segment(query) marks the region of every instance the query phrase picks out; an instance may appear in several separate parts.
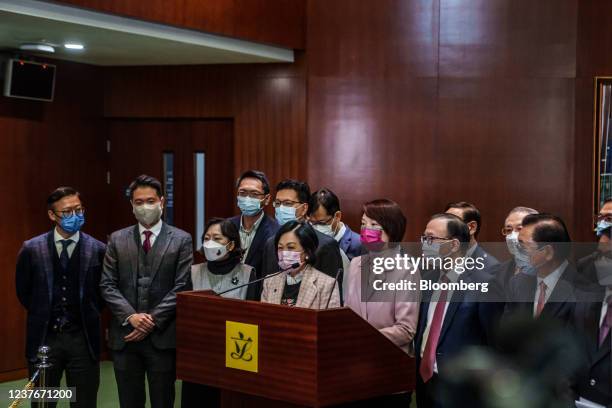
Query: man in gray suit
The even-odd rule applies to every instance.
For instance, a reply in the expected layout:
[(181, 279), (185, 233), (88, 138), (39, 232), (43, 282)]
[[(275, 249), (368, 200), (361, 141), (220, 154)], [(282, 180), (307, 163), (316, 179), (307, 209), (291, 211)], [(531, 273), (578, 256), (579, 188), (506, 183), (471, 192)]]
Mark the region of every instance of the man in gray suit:
[(109, 346), (113, 353), (113, 360), (121, 408), (144, 408), (146, 399), (144, 382), (146, 373), (149, 386), (150, 399), (152, 408), (171, 408), (174, 403), (174, 393), (176, 352), (175, 325), (177, 292), (191, 289), (190, 269), (192, 262), (192, 238), (188, 233), (164, 223), (161, 219), (164, 201), (160, 182), (152, 177), (141, 174), (129, 187), (134, 214), (139, 224), (114, 232), (110, 237), (104, 262), (100, 285), (102, 294), (113, 315), (110, 323)]

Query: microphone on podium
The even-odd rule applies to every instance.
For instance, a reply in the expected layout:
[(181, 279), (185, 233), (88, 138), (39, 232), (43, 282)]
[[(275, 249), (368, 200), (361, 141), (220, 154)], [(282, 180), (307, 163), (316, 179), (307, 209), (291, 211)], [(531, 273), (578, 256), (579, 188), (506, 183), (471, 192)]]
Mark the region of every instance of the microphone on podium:
[(262, 281), (290, 270), (295, 269), (300, 267), (300, 263), (296, 263), (298, 262), (292, 264), (288, 267), (280, 270), (271, 274), (269, 274), (263, 277), (237, 286), (220, 292), (215, 294), (220, 296), (224, 294), (240, 288), (254, 284)]

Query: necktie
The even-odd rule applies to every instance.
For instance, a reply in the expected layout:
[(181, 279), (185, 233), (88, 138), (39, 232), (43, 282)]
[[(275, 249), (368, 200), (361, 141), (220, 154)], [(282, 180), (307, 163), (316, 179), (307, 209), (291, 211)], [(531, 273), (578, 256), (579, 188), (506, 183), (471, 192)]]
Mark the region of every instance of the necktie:
[[(440, 296), (437, 302), (432, 319), (429, 332), (419, 370), (423, 382), (427, 382), (433, 375), (433, 369), (435, 361), (435, 354), (441, 331), (446, 304), (447, 296), (447, 291), (441, 291)], [(446, 283), (449, 281), (446, 275), (442, 275), (440, 279), (440, 283)]]
[(606, 315), (603, 320), (599, 332), (599, 346), (602, 347), (606, 338), (610, 332), (612, 325), (612, 296), (608, 296), (606, 300), (608, 306)]
[(69, 239), (67, 240), (60, 240), (61, 246), (62, 244), (62, 249), (60, 255), (60, 264), (63, 269), (66, 270), (68, 266), (69, 262), (69, 257), (67, 249), (69, 245), (73, 242), (73, 241)]
[(539, 317), (545, 305), (547, 285), (542, 280), (539, 285), (540, 289), (537, 304), (535, 317)]
[(147, 253), (148, 253), (151, 248), (151, 243), (150, 239), (153, 233), (150, 231), (146, 230), (142, 232), (145, 236), (145, 239), (143, 244), (143, 248), (146, 254)]

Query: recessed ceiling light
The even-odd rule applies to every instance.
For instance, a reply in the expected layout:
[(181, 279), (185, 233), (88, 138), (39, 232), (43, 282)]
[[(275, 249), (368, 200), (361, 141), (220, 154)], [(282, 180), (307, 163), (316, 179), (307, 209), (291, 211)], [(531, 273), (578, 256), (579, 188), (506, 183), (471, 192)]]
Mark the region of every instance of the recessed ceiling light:
[(65, 43), (64, 46), (66, 49), (75, 50), (83, 50), (84, 48), (84, 46), (82, 44), (78, 43)]
[(50, 45), (46, 44), (30, 43), (24, 43), (19, 46), (19, 49), (25, 51), (43, 52), (50, 53), (54, 53), (55, 51), (54, 47)]

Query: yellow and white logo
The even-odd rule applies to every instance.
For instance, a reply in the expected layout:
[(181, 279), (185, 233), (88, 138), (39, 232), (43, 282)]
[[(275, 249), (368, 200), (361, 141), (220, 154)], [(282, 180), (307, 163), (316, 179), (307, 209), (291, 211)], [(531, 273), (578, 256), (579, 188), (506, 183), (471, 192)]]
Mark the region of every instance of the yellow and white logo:
[(258, 326), (254, 325), (230, 321), (226, 321), (226, 367), (254, 372), (258, 372)]

